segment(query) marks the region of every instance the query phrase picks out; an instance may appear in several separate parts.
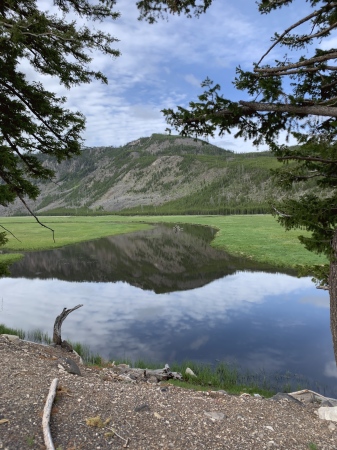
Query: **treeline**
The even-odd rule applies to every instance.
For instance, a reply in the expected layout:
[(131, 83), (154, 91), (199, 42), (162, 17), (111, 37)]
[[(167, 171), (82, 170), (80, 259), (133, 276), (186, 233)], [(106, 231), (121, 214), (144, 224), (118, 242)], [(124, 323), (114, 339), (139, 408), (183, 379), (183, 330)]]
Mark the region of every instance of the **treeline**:
[(138, 208), (140, 207), (135, 208), (125, 209), (116, 213), (118, 215), (127, 215), (125, 216), (134, 215), (187, 215), (239, 215), (262, 214), (267, 214), (271, 213), (271, 208), (267, 206), (248, 207), (226, 208), (203, 209), (199, 208), (190, 208), (183, 210), (179, 210), (167, 209), (163, 207), (159, 206), (146, 206), (148, 207)]
[[(165, 205), (159, 206), (152, 206), (148, 206), (125, 209), (121, 211), (105, 211), (102, 209), (91, 209), (87, 207), (71, 208), (61, 207), (46, 211), (43, 212), (42, 216), (94, 216), (117, 215), (123, 215), (127, 216), (140, 215), (149, 216), (156, 215), (160, 216), (165, 215), (236, 215), (259, 214), (269, 214), (271, 211), (270, 207), (266, 206), (259, 206), (228, 208), (215, 208), (211, 209), (203, 208), (174, 209), (170, 208), (165, 208)], [(28, 213), (22, 212), (20, 213), (14, 214), (18, 216), (28, 216)]]

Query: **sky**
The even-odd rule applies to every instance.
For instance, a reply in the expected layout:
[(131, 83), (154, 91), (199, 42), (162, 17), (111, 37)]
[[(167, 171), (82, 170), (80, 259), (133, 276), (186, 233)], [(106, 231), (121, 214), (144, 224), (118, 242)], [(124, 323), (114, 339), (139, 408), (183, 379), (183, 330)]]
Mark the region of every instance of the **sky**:
[[(161, 112), (163, 108), (187, 107), (190, 100), (195, 101), (202, 92), (200, 84), (207, 76), (221, 85), (224, 97), (233, 100), (249, 100), (246, 93), (236, 91), (232, 83), (237, 65), (248, 70), (252, 68), (252, 63), (258, 61), (271, 44), (270, 39), (276, 31), (281, 32), (304, 15), (308, 7), (306, 0), (296, 0), (293, 6), (284, 8), (267, 15), (261, 15), (254, 0), (214, 0), (207, 13), (198, 18), (188, 19), (184, 16), (172, 16), (153, 25), (138, 20), (136, 0), (118, 0), (114, 10), (122, 13), (119, 19), (102, 23), (99, 27), (120, 40), (114, 45), (122, 54), (116, 59), (94, 52), (92, 66), (102, 71), (109, 79), (108, 85), (96, 82), (67, 90), (58, 84), (57, 79), (37, 76), (49, 89), (68, 98), (67, 106), (71, 109), (80, 111), (87, 117), (84, 146), (120, 146), (139, 138), (149, 136), (153, 133), (164, 133), (168, 126)], [(237, 153), (265, 149), (253, 147), (251, 142), (236, 138), (232, 134), (221, 137), (210, 138), (209, 142)], [(270, 56), (270, 62), (283, 56), (285, 49), (277, 48)], [(38, 0), (39, 5), (50, 10), (51, 0)], [(36, 74), (26, 68), (27, 76), (36, 79)]]

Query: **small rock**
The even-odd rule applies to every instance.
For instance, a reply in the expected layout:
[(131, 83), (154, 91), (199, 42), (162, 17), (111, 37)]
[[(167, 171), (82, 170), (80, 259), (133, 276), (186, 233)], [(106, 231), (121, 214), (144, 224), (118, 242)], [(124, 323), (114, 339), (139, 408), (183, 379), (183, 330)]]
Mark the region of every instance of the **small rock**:
[(163, 418), (159, 413), (155, 412), (154, 413), (154, 417), (158, 419), (163, 419)]
[(256, 398), (258, 398), (262, 399), (263, 398), (260, 394), (256, 393), (255, 393), (252, 395)]
[(320, 419), (324, 420), (328, 420), (332, 421), (337, 422), (337, 407), (320, 407), (318, 410), (318, 414)]
[(263, 427), (271, 431), (274, 431), (273, 427), (269, 426), (265, 426)]
[(217, 397), (227, 395), (227, 392), (223, 390), (218, 390), (216, 391), (210, 391), (209, 394), (210, 395), (213, 397)]
[(188, 366), (185, 371), (185, 374), (189, 375), (193, 377), (196, 377), (196, 375)]
[(134, 411), (137, 412), (141, 412), (150, 411), (150, 408), (148, 404), (143, 404), (141, 405), (140, 405), (134, 408)]
[(227, 392), (224, 390), (220, 390), (216, 391), (218, 394), (227, 395)]
[(331, 422), (328, 426), (328, 429), (332, 432), (336, 430), (336, 426), (332, 423)]
[(61, 365), (68, 373), (73, 374), (80, 376), (82, 376), (82, 375), (79, 368), (75, 362), (70, 358), (62, 358), (58, 361), (61, 363), (57, 366)]
[(64, 373), (66, 372), (65, 368), (60, 364), (58, 364), (59, 372)]
[(73, 353), (79, 358), (79, 363), (82, 365), (84, 365), (82, 357), (73, 349)]
[(15, 342), (13, 341), (18, 341), (20, 340), (19, 336), (15, 335), (5, 334), (0, 335), (6, 338), (10, 341)]
[(223, 420), (226, 417), (225, 414), (218, 412), (213, 411), (209, 412), (204, 411), (204, 414), (212, 420), (215, 421)]
[(116, 367), (124, 369), (128, 369), (131, 367), (127, 364), (120, 364)]

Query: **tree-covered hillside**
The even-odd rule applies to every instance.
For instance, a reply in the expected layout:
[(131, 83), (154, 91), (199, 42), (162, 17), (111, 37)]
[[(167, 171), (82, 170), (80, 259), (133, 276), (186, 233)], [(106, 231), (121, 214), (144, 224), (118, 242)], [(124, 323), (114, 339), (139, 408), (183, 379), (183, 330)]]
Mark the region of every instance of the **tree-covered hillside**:
[[(77, 158), (58, 164), (49, 158), (40, 157), (44, 166), (55, 171), (55, 179), (51, 182), (47, 181), (39, 185), (41, 193), (35, 202), (29, 203), (33, 211), (39, 214), (77, 214), (117, 212), (121, 213), (158, 213), (163, 214), (186, 213), (195, 214), (262, 213), (269, 212), (273, 199), (280, 200), (282, 194), (272, 181), (271, 169), (277, 168), (280, 164), (267, 152), (238, 154), (219, 148), (204, 141), (166, 135), (154, 134), (150, 137), (146, 137), (133, 141), (122, 147), (107, 147), (85, 148)], [(11, 207), (1, 209), (0, 214), (26, 214), (24, 209), (18, 201)], [(298, 185), (295, 190), (302, 193), (303, 187)], [(305, 188), (310, 191), (310, 184)]]

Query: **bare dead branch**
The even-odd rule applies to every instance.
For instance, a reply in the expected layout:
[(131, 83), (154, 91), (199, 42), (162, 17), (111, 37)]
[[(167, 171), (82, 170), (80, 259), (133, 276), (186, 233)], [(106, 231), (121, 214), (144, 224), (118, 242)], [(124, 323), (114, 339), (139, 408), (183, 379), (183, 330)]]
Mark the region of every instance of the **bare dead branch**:
[(273, 205), (272, 207), (277, 214), (282, 217), (289, 217), (289, 218), (293, 216), (280, 212), (281, 211), (277, 210)]
[(46, 228), (52, 231), (53, 242), (54, 241), (55, 243), (55, 239), (54, 236), (55, 232), (54, 229), (51, 228), (41, 222), (40, 221), (33, 211), (31, 210), (23, 198), (20, 194), (17, 194), (19, 198), (29, 212), (41, 226)]
[(11, 234), (14, 238), (20, 242), (21, 242), (11, 231), (7, 229), (2, 225), (0, 223), (0, 227), (2, 228), (7, 232)]
[[(260, 59), (257, 65), (259, 65), (262, 61), (278, 43), (292, 30), (296, 28), (300, 25), (306, 22), (319, 14), (321, 11), (318, 10), (305, 17), (299, 21), (292, 25), (284, 31), (274, 43), (269, 48), (266, 52)], [(336, 5), (337, 5), (337, 4), (333, 4)]]

